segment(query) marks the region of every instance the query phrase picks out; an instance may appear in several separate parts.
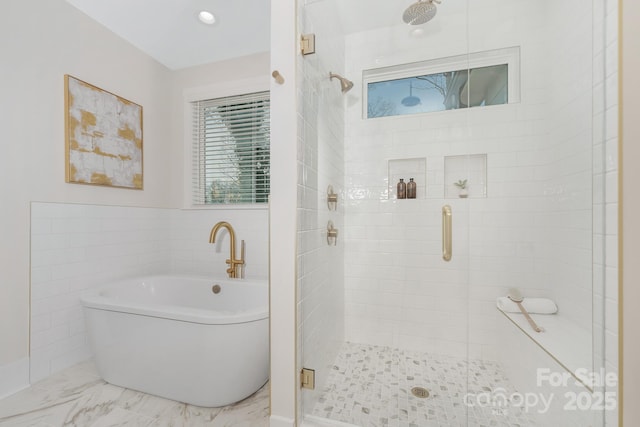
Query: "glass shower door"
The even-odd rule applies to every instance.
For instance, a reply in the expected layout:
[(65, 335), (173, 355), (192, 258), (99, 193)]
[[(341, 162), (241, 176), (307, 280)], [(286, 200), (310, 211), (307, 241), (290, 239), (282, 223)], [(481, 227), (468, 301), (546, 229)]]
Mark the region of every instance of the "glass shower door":
[[(345, 21), (349, 5), (340, 1), (326, 0), (300, 3), (299, 32), (315, 34), (317, 53), (300, 58), (298, 66), (301, 124), (299, 159), (299, 251), (298, 274), (299, 368), (313, 369), (315, 388), (300, 390), (301, 420), (359, 425), (466, 425), (467, 407), (459, 399), (467, 393), (469, 302), (468, 295), (469, 255), (469, 201), (453, 183), (464, 178), (454, 159), (446, 159), (461, 150), (451, 145), (466, 132), (467, 114), (461, 110), (453, 116), (426, 122), (421, 115), (367, 118), (363, 76), (368, 69), (381, 68), (380, 57), (387, 55), (387, 63), (409, 63), (431, 59), (415, 46), (427, 46), (429, 39), (413, 40), (399, 14), (388, 27), (368, 20), (371, 16), (361, 14), (357, 23)], [(396, 185), (399, 179), (416, 183), (416, 198), (399, 200)], [(345, 94), (337, 81), (329, 79), (330, 71), (354, 82), (353, 88)], [(339, 194), (336, 210), (326, 203), (329, 184)], [(387, 43), (390, 31), (408, 41), (400, 46)], [(337, 241), (326, 241), (329, 220), (338, 231)], [(397, 12), (390, 2), (377, 2), (374, 7)], [(465, 16), (464, 7), (456, 5), (453, 16)], [(445, 161), (449, 166), (448, 178), (456, 177), (451, 183), (445, 182)], [(464, 56), (461, 65), (468, 68)]]

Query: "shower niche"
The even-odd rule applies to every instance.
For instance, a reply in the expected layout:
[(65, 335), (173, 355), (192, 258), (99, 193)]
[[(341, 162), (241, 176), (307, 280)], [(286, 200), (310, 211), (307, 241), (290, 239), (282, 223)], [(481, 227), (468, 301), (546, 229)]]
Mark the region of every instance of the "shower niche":
[(460, 155), (429, 158), (430, 167), (427, 173), (427, 158), (419, 158), (397, 159), (388, 160), (388, 186), (387, 195), (388, 199), (398, 199), (397, 190), (397, 185), (401, 178), (407, 184), (411, 178), (417, 183), (416, 199), (436, 198), (487, 198), (487, 154), (474, 154), (472, 155)]
[(445, 156), (444, 161), (445, 198), (482, 198), (487, 197), (487, 154), (477, 154), (475, 155), (467, 155)]
[(397, 188), (398, 183), (402, 178), (407, 184), (412, 178), (416, 184), (416, 199), (425, 199), (427, 193), (426, 189), (427, 185), (426, 170), (426, 158), (410, 158), (406, 159), (396, 159), (388, 161), (388, 199), (398, 199)]

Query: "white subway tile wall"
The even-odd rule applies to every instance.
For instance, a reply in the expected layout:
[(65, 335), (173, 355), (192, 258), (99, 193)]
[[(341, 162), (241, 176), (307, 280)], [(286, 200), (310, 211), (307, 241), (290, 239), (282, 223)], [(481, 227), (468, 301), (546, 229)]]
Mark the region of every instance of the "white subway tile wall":
[[(602, 114), (592, 110), (604, 105), (603, 94), (595, 90), (598, 80), (597, 57), (604, 53), (594, 50), (591, 35), (599, 37), (598, 6), (568, 0), (548, 9), (530, 1), (494, 1), (491, 6), (467, 1), (469, 25), (466, 29), (467, 16), (439, 16), (438, 30), (421, 37), (410, 36), (406, 27), (396, 26), (347, 35), (347, 73), (359, 88), (363, 70), (379, 67), (512, 46), (521, 47), (521, 103), (503, 106), (369, 120), (362, 119), (362, 107), (359, 102), (348, 104), (345, 137), (346, 238), (345, 261), (346, 340), (394, 347), (489, 359), (499, 359), (501, 342), (495, 332), (498, 322), (504, 322), (495, 309), (496, 297), (505, 295), (509, 287), (519, 287), (526, 296), (554, 298), (562, 315), (582, 329), (592, 330), (592, 289), (601, 283), (592, 279), (592, 258), (602, 249), (592, 241), (592, 224), (603, 224), (596, 205), (606, 190), (607, 214), (615, 218), (616, 170), (614, 145), (615, 103), (607, 98), (607, 114), (612, 124), (602, 129)], [(487, 153), (487, 199), (443, 199), (448, 182), (444, 182), (444, 157)], [(426, 201), (387, 200), (389, 159), (427, 158)], [(451, 263), (441, 261), (441, 205), (451, 203), (454, 215), (454, 257)], [(596, 147), (599, 128), (607, 132), (607, 180), (600, 185), (597, 178), (592, 181), (592, 169), (604, 159)], [(615, 268), (616, 219), (607, 220), (608, 231), (610, 268)], [(615, 302), (610, 296), (609, 312), (616, 313)], [(571, 30), (566, 27), (566, 16), (573, 16)], [(494, 25), (499, 9), (501, 26)], [(615, 88), (617, 83), (607, 81), (607, 87)], [(615, 51), (615, 40), (610, 40), (611, 50)], [(590, 346), (579, 351), (591, 353)], [(606, 31), (613, 38), (616, 31)]]
[[(298, 27), (302, 33), (315, 33), (319, 54), (297, 57), (298, 91), (298, 249), (297, 289), (298, 345), (302, 347), (298, 354), (297, 366), (315, 369), (317, 388), (299, 393), (298, 400), (303, 404), (298, 406), (299, 416), (312, 410), (321, 394), (320, 384), (324, 384), (344, 340), (344, 247), (345, 237), (344, 214), (345, 209), (344, 186), (344, 105), (351, 93), (343, 95), (338, 81), (329, 79), (330, 71), (351, 79), (350, 75), (344, 73), (344, 36), (340, 27), (337, 5), (332, 1), (299, 3)], [(338, 232), (336, 245), (327, 245), (327, 221), (332, 221)], [(327, 201), (327, 189), (330, 184), (338, 195), (337, 210), (330, 210)]]
[(267, 231), (267, 210), (186, 210), (33, 202), (31, 206), (31, 304), (30, 379), (32, 383), (91, 356), (86, 333), (82, 309), (79, 298), (82, 292), (120, 278), (154, 274), (191, 274), (224, 277), (226, 267), (225, 260), (228, 256), (228, 237), (223, 237), (221, 245), (208, 244), (210, 228), (219, 220), (229, 220), (234, 227), (238, 238), (246, 240), (247, 250), (247, 277), (266, 278), (268, 274)]
[(226, 270), (228, 266), (225, 262), (229, 257), (229, 239), (226, 233), (219, 234), (215, 245), (209, 243), (209, 234), (215, 223), (219, 221), (227, 221), (233, 226), (236, 236), (236, 255), (240, 255), (240, 242), (244, 239), (246, 248), (245, 259), (246, 264), (244, 269), (246, 278), (267, 278), (269, 269), (268, 262), (268, 211), (264, 209), (218, 209), (214, 210), (174, 210), (172, 220), (170, 253), (172, 273), (204, 275), (215, 277), (226, 277)]
[[(550, 159), (548, 151), (550, 127), (546, 119), (550, 70), (545, 61), (547, 53), (545, 11), (529, 2), (499, 3), (501, 22), (521, 22), (518, 28), (493, 30), (496, 17), (494, 8), (468, 2), (470, 21), (466, 15), (440, 15), (439, 30), (424, 37), (412, 37), (404, 26), (387, 28), (349, 35), (347, 39), (347, 73), (356, 77), (356, 87), (363, 70), (372, 68), (513, 46), (521, 47), (521, 103), (494, 107), (369, 120), (363, 120), (360, 105), (348, 108), (346, 134), (347, 192), (346, 293), (346, 337), (348, 341), (371, 343), (405, 349), (456, 355), (470, 354), (474, 358), (496, 359), (496, 320), (495, 300), (513, 286), (519, 287), (529, 296), (550, 296), (551, 287), (545, 275), (543, 247), (545, 225), (540, 218), (549, 205), (546, 193)], [(445, 199), (445, 191), (454, 182), (444, 182), (445, 156), (487, 154), (486, 199)], [(385, 170), (388, 159), (427, 157), (427, 201), (380, 200), (382, 192), (388, 185)], [(448, 263), (441, 259), (441, 206), (452, 205), (454, 230), (453, 259)]]

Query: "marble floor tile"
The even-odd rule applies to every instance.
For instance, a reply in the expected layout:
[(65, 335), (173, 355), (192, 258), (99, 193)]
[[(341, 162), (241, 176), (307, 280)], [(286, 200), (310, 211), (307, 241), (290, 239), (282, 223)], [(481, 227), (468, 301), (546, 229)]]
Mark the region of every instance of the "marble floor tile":
[(0, 400), (0, 424), (4, 418), (16, 416), (38, 410), (46, 409), (50, 407), (63, 405), (68, 402), (72, 402), (79, 398), (93, 388), (99, 386), (106, 384), (103, 380), (98, 377), (82, 377), (82, 381), (74, 377), (69, 378), (66, 370), (63, 375), (57, 376), (50, 381), (37, 383), (30, 387), (4, 399)]
[(189, 405), (108, 384), (100, 378), (92, 362), (87, 362), (75, 366), (54, 375), (0, 401), (0, 427), (108, 427), (112, 426), (159, 427), (241, 426), (254, 427), (268, 426), (269, 410), (269, 388), (268, 383), (252, 396), (236, 404), (220, 408), (206, 408)]
[(84, 424), (89, 427), (118, 427), (122, 426), (149, 427), (155, 427), (156, 425), (154, 419), (117, 407), (115, 407), (106, 414), (98, 418), (90, 424)]
[(210, 426), (217, 427), (269, 427), (269, 395), (268, 386), (265, 385), (251, 397), (242, 401), (224, 408), (219, 415), (217, 415)]
[(118, 403), (118, 407), (152, 418), (155, 422), (154, 426), (162, 427), (193, 426), (199, 425), (202, 423), (210, 423), (222, 410), (222, 408), (206, 408), (193, 406), (140, 392), (127, 389), (122, 395)]

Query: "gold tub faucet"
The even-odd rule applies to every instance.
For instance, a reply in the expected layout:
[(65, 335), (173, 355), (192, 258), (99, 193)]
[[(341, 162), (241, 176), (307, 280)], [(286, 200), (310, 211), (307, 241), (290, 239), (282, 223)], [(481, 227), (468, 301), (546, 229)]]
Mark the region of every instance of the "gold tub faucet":
[(240, 259), (235, 259), (236, 249), (236, 239), (235, 232), (231, 224), (225, 221), (221, 221), (214, 225), (211, 231), (209, 242), (214, 244), (217, 232), (222, 228), (227, 228), (230, 238), (230, 257), (225, 262), (230, 265), (227, 271), (229, 278), (242, 278), (244, 275), (244, 240), (241, 241), (241, 254)]

